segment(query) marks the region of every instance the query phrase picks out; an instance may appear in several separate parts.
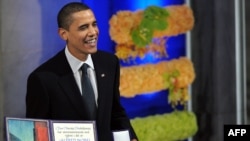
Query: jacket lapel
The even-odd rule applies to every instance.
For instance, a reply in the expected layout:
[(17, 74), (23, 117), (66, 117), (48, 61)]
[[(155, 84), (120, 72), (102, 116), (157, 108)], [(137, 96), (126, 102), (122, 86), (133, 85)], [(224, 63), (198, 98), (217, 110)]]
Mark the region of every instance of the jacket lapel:
[(105, 85), (108, 83), (107, 79), (108, 79), (106, 75), (107, 73), (105, 69), (106, 69), (105, 64), (102, 59), (99, 58), (98, 52), (93, 55), (92, 54), (92, 59), (94, 64), (96, 76), (97, 83), (98, 95), (98, 114), (99, 116), (97, 117), (101, 117), (101, 114), (105, 114), (105, 112), (104, 112), (106, 107), (105, 106), (106, 104), (104, 103), (108, 101), (106, 100), (109, 99), (108, 95), (106, 95), (106, 89)]
[(62, 64), (58, 65), (58, 72), (60, 72), (61, 77), (59, 81), (58, 80), (59, 84), (64, 92), (64, 93), (68, 98), (69, 102), (74, 106), (76, 111), (78, 112), (81, 117), (85, 117), (84, 114), (85, 109), (83, 108), (86, 108), (83, 103), (80, 90), (79, 89), (74, 77), (73, 73), (67, 60), (65, 55), (64, 50), (58, 54), (58, 58), (62, 59), (58, 62), (66, 62), (64, 63), (60, 63)]
[(60, 84), (62, 88), (65, 93), (66, 96), (67, 94), (68, 99), (73, 106), (74, 106), (76, 110), (79, 114), (80, 115), (83, 117), (84, 117), (84, 110), (85, 112), (84, 108), (86, 108), (83, 103), (80, 91), (75, 81), (75, 79), (73, 75), (66, 75), (68, 76), (64, 76), (60, 79), (59, 84)]

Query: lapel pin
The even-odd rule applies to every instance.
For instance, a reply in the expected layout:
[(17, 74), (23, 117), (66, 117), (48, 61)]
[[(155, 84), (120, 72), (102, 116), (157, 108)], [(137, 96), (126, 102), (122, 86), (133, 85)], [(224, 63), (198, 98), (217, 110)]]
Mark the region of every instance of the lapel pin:
[(101, 77), (105, 77), (105, 74), (101, 74)]

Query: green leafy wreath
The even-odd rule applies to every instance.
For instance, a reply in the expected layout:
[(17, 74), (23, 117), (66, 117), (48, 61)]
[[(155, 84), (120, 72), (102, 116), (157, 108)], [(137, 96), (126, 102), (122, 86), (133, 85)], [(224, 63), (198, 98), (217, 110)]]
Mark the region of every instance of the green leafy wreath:
[(156, 6), (148, 6), (144, 11), (142, 20), (138, 27), (132, 29), (131, 33), (132, 39), (135, 44), (138, 47), (144, 47), (150, 43), (153, 37), (153, 34), (155, 30), (163, 30), (167, 28), (168, 24), (166, 19), (169, 15), (169, 13), (166, 9)]

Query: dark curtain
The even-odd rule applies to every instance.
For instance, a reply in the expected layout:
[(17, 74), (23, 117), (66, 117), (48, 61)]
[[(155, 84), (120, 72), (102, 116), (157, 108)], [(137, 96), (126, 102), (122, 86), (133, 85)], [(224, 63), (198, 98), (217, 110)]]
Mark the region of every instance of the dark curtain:
[[(250, 1), (248, 0), (245, 1), (246, 18), (246, 54), (250, 54), (250, 39), (249, 41), (250, 37)], [(247, 81), (246, 79), (247, 87), (247, 101), (250, 101), (250, 90), (249, 92), (250, 88), (250, 55), (248, 55), (246, 56), (247, 64), (246, 70), (247, 72)], [(250, 102), (247, 102), (247, 110), (248, 124), (250, 124)]]
[(196, 79), (192, 86), (193, 111), (196, 113), (198, 122), (199, 130), (193, 139), (196, 141), (223, 141), (223, 128), (224, 124), (236, 124), (236, 99), (235, 95), (236, 91), (235, 64), (235, 36), (234, 13), (234, 0), (191, 0), (191, 6), (194, 12), (195, 20), (195, 26), (191, 32), (192, 44), (191, 46), (192, 50), (192, 58), (196, 72)]

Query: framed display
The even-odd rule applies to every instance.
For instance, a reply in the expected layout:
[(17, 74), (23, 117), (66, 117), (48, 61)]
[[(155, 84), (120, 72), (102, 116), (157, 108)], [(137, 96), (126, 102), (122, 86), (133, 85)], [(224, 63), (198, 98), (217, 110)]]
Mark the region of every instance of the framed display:
[(7, 141), (97, 141), (97, 136), (96, 125), (95, 121), (77, 121), (55, 120), (34, 119), (24, 118), (23, 118), (5, 117), (6, 135), (6, 137)]
[(51, 135), (52, 141), (97, 141), (97, 136), (96, 132), (95, 121), (58, 121), (52, 120), (50, 121), (51, 129)]
[(51, 141), (50, 138), (49, 124), (48, 120), (34, 119), (32, 119), (18, 118), (7, 117), (5, 118), (6, 130), (7, 141)]

